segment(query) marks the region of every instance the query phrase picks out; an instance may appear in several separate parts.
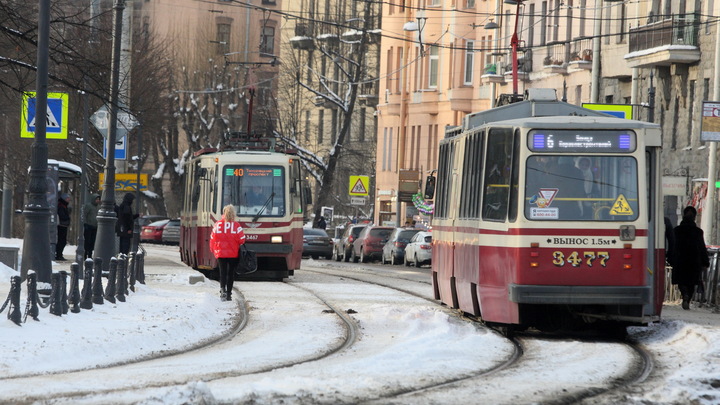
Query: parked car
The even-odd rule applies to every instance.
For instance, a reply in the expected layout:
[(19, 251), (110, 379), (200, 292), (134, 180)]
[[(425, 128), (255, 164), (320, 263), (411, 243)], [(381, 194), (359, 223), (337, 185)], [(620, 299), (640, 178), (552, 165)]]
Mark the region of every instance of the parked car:
[(392, 265), (403, 263), (405, 255), (405, 248), (412, 237), (420, 231), (419, 229), (409, 228), (396, 228), (392, 233), (383, 247), (381, 258), (381, 263), (384, 264), (388, 262)]
[(161, 243), (162, 241), (163, 230), (170, 220), (168, 219), (164, 219), (151, 223), (148, 225), (142, 226), (141, 230), (140, 237), (141, 242), (157, 243)]
[(337, 261), (343, 260), (347, 263), (350, 259), (352, 250), (352, 244), (353, 242), (367, 225), (353, 225), (346, 227), (344, 232), (334, 247), (333, 258)]
[(359, 260), (364, 263), (374, 259), (380, 259), (382, 254), (382, 248), (395, 228), (396, 227), (380, 226), (367, 226), (353, 242), (352, 247), (352, 259), (356, 264)]
[(136, 221), (140, 226), (141, 228), (145, 226), (150, 225), (151, 223), (163, 220), (169, 219), (168, 217), (161, 215), (147, 215), (143, 216), (138, 217)]
[(162, 234), (162, 243), (167, 244), (179, 244), (180, 240), (180, 231), (181, 219), (175, 219), (169, 220), (168, 224), (164, 228)]
[(414, 235), (405, 248), (405, 257), (404, 261), (406, 266), (410, 266), (412, 262), (417, 268), (424, 264), (431, 265), (432, 253), (432, 236), (430, 232), (422, 231)]
[(328, 235), (326, 231), (322, 229), (312, 228), (303, 228), (303, 251), (302, 256), (316, 259), (321, 256), (330, 259), (333, 257), (333, 252), (334, 244), (332, 239)]

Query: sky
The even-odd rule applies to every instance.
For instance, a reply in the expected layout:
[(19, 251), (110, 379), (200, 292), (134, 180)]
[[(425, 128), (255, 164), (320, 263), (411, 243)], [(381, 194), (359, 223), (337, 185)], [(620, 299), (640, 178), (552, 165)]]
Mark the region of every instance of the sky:
[[(0, 404), (17, 402), (93, 404), (120, 403), (165, 404), (198, 403), (355, 403), (372, 399), (377, 392), (408, 392), (449, 379), (461, 380), (443, 389), (397, 396), (391, 403), (541, 403), (559, 392), (606, 385), (627, 367), (632, 354), (626, 346), (615, 342), (601, 344), (568, 339), (524, 339), (523, 367), (505, 369), (487, 378), (463, 379), (503, 363), (514, 350), (510, 341), (477, 323), (462, 319), (431, 301), (353, 279), (365, 275), (373, 277), (362, 264), (343, 264), (355, 272), (354, 277), (341, 277), (335, 261), (307, 259), (289, 282), (237, 283), (236, 301), (221, 302), (217, 282), (209, 280), (191, 284), (192, 271), (180, 262), (176, 247), (148, 246), (148, 254), (169, 259), (167, 265), (146, 267), (147, 285), (138, 285), (124, 303), (94, 305), (92, 309), (56, 317), (42, 308), (37, 321), (28, 318), (20, 327), (7, 319), (7, 309), (0, 316)], [(639, 342), (655, 357), (655, 370), (646, 382), (625, 394), (620, 402), (643, 404), (720, 404), (720, 315), (704, 307), (681, 311), (677, 302), (664, 308), (664, 321), (645, 327), (629, 328), (630, 338)], [(8, 296), (10, 277), (18, 273), (0, 264), (0, 300)], [(430, 295), (430, 285), (401, 279), (396, 287)], [(348, 327), (341, 317), (325, 313), (329, 304), (342, 311), (355, 332), (347, 344), (343, 338)], [(0, 239), (0, 246), (22, 246), (22, 240)], [(69, 270), (68, 262), (54, 264), (54, 270)], [(26, 297), (24, 284), (20, 307), (24, 313)], [(210, 348), (197, 348), (208, 341), (213, 343)], [(239, 330), (231, 339), (224, 335)], [(244, 319), (235, 315), (246, 311)]]

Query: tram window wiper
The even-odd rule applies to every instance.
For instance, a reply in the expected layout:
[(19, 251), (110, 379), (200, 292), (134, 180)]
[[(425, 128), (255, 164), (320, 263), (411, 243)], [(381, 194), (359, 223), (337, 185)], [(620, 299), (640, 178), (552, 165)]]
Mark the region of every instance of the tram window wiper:
[(271, 194), (259, 211), (255, 216), (252, 221), (252, 222), (256, 222), (266, 209), (273, 199), (275, 195), (275, 192), (272, 192)]

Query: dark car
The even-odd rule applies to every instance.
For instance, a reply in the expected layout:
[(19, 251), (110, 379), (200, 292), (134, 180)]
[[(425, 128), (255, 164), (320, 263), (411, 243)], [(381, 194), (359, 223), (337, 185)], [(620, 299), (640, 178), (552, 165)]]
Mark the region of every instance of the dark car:
[(180, 233), (181, 219), (171, 219), (168, 223), (164, 228), (162, 234), (162, 243), (167, 244), (179, 244), (181, 231)]
[(352, 247), (352, 259), (356, 264), (359, 260), (364, 263), (374, 259), (380, 259), (382, 254), (382, 248), (395, 228), (396, 227), (380, 226), (367, 226), (353, 242)]
[(162, 241), (163, 230), (170, 220), (168, 218), (163, 220), (157, 221), (144, 226), (141, 229), (140, 238), (141, 242), (161, 243)]
[(326, 231), (322, 229), (312, 228), (303, 228), (303, 249), (302, 256), (316, 259), (321, 256), (330, 259), (333, 257), (333, 252), (334, 244), (332, 239), (328, 235)]
[(396, 228), (390, 236), (388, 240), (383, 247), (381, 258), (381, 263), (384, 264), (388, 262), (393, 265), (404, 263), (405, 251), (405, 247), (413, 236), (420, 231), (419, 229), (409, 228)]
[(337, 261), (343, 260), (347, 263), (350, 259), (352, 251), (352, 243), (367, 225), (352, 225), (347, 227), (335, 246), (333, 254), (333, 258)]

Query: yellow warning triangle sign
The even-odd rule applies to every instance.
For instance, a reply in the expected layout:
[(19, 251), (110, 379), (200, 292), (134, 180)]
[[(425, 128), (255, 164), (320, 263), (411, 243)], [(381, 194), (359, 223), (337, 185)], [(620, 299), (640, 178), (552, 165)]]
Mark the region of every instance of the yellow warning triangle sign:
[(351, 194), (368, 194), (368, 192), (363, 184), (361, 179), (358, 179), (354, 185), (351, 190)]
[(610, 211), (610, 215), (633, 215), (633, 211), (624, 195), (620, 194), (617, 198), (612, 207)]

